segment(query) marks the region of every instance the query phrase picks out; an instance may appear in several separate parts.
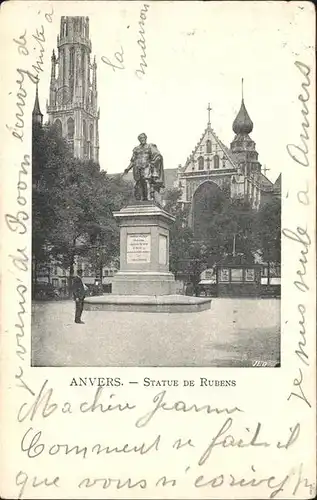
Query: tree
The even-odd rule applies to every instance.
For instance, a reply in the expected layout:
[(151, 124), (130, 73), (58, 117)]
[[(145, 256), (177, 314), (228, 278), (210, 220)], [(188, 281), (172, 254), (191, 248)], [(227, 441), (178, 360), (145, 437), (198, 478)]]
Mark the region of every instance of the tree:
[(257, 217), (256, 224), (258, 247), (263, 259), (268, 265), (268, 285), (270, 281), (270, 265), (273, 263), (278, 265), (281, 261), (281, 202), (279, 198), (272, 198), (272, 199), (260, 207)]
[(210, 217), (210, 224), (206, 232), (206, 244), (214, 261), (221, 259), (225, 255), (242, 255), (246, 261), (253, 262), (254, 258), (253, 256), (257, 246), (257, 242), (254, 232), (254, 226), (256, 218), (256, 212), (247, 201), (237, 199), (231, 200), (231, 199), (224, 203), (220, 211)]
[(201, 241), (195, 241), (193, 232), (188, 223), (189, 219), (190, 206), (186, 205), (185, 207), (179, 202), (182, 192), (180, 189), (174, 188), (166, 191), (165, 196), (165, 204), (164, 209), (175, 217), (175, 221), (170, 230), (170, 269), (176, 275), (186, 275), (188, 280), (192, 283), (193, 288), (196, 295), (198, 294), (198, 284), (200, 280), (200, 274), (206, 268), (208, 259), (207, 248)]
[[(119, 267), (119, 253), (120, 245), (119, 230), (112, 215), (110, 219), (105, 212), (99, 211), (99, 218), (96, 218), (94, 226), (89, 238), (90, 246), (88, 244), (86, 256), (89, 262), (91, 262), (102, 279), (102, 270), (105, 266), (112, 265), (115, 267)], [(133, 183), (124, 181), (121, 177), (116, 175), (109, 177), (105, 171), (100, 171), (100, 181), (107, 193), (108, 205), (111, 215), (131, 202), (133, 198)]]
[(253, 229), (255, 212), (247, 201), (243, 199), (232, 199), (227, 186), (220, 189), (214, 182), (205, 182), (198, 187), (193, 199), (193, 228), (195, 240), (203, 242), (207, 246), (209, 255), (208, 259), (210, 268), (226, 255), (239, 254), (244, 256), (245, 260), (252, 261), (254, 251), (256, 246), (253, 234)]
[(98, 237), (98, 249), (100, 262), (107, 263), (119, 252), (119, 236), (117, 226), (112, 214), (113, 210), (119, 210), (122, 206), (132, 196), (132, 186), (118, 178), (112, 179), (96, 164), (91, 161), (83, 161), (73, 158), (67, 144), (57, 133), (55, 127), (47, 127), (43, 129), (35, 129), (33, 133), (34, 146), (33, 201), (33, 224), (35, 229), (33, 233), (33, 244), (34, 258), (44, 260), (52, 259), (68, 270), (72, 280), (76, 256), (83, 255), (96, 262), (96, 241)]
[(188, 225), (189, 208), (183, 207), (179, 202), (182, 192), (179, 188), (167, 189), (165, 195), (165, 202), (164, 209), (176, 218), (170, 230), (170, 268), (177, 278), (177, 273), (183, 273), (187, 271), (188, 262), (190, 258), (191, 247), (193, 243), (193, 234), (191, 229)]
[[(218, 262), (226, 256), (230, 256), (234, 257), (238, 255), (246, 262), (253, 262), (255, 257), (253, 257), (257, 244), (254, 233), (255, 212), (252, 208), (249, 203), (243, 200), (217, 197), (214, 201), (214, 204), (210, 203), (206, 205), (206, 209), (203, 214), (204, 218), (203, 231), (201, 227), (197, 232), (194, 224), (194, 231), (195, 241), (203, 243), (206, 247), (207, 260), (206, 267), (212, 267)], [(196, 224), (199, 224), (201, 219), (196, 216)]]
[(129, 194), (129, 189), (121, 183), (117, 181), (113, 181), (91, 161), (85, 162), (72, 159), (65, 162), (60, 168), (58, 180), (54, 185), (55, 201), (55, 214), (57, 223), (51, 234), (51, 251), (55, 258), (60, 260), (61, 264), (69, 270), (70, 279), (73, 277), (74, 263), (77, 256), (84, 256), (96, 263), (96, 257), (100, 267), (110, 263), (119, 253), (119, 231), (112, 212), (121, 208)]
[(38, 124), (33, 124), (32, 133), (32, 247), (33, 275), (36, 280), (38, 266), (42, 264), (49, 265), (52, 256), (50, 249), (51, 234), (52, 230), (56, 225), (56, 219), (54, 195), (53, 187), (59, 172), (59, 167), (66, 159), (70, 159), (71, 155), (67, 143), (59, 136), (55, 127), (42, 127)]
[(204, 229), (197, 234), (188, 226), (189, 214), (189, 206), (183, 207), (179, 202), (182, 191), (174, 188), (166, 192), (166, 203), (164, 208), (177, 218), (170, 231), (170, 268), (173, 273), (187, 273), (195, 288), (198, 282), (201, 272), (208, 267), (212, 267), (219, 261), (225, 257), (237, 257), (242, 262), (253, 263), (256, 252), (260, 252), (264, 261), (266, 261), (270, 271), (270, 263), (280, 263), (281, 257), (281, 203), (279, 199), (274, 198), (260, 208), (257, 213), (247, 200), (233, 199), (215, 190), (213, 200), (201, 198), (200, 213), (204, 212)]
[(187, 274), (196, 291), (201, 272), (208, 267), (212, 267), (224, 257), (237, 256), (243, 261), (253, 263), (255, 251), (258, 249), (257, 218), (256, 212), (246, 200), (233, 200), (227, 195), (219, 190), (210, 193), (203, 193), (200, 202), (199, 212), (204, 217), (203, 229), (196, 232), (194, 215), (194, 231), (188, 226), (190, 206), (183, 208), (179, 200), (182, 192), (176, 188), (166, 191), (166, 203), (164, 208), (177, 218), (170, 231), (170, 269), (175, 274), (180, 273)]

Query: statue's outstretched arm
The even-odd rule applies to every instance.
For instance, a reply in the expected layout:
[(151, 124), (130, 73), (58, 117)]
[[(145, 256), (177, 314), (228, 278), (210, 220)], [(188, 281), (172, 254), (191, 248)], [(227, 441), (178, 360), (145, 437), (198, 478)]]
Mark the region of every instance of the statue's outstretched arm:
[(133, 162), (130, 162), (129, 166), (124, 170), (124, 173), (127, 173), (131, 170), (133, 166)]
[(131, 158), (129, 166), (124, 170), (124, 172), (125, 174), (129, 172), (133, 167), (135, 160), (135, 154), (133, 151), (133, 154)]

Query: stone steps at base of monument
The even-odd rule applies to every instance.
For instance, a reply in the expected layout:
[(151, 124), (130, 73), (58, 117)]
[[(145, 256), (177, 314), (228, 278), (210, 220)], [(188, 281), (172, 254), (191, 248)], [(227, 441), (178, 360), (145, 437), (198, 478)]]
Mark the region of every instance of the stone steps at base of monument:
[(103, 311), (138, 312), (165, 313), (188, 313), (205, 311), (211, 307), (211, 298), (192, 297), (181, 295), (165, 295), (161, 296), (139, 295), (118, 295), (109, 294), (105, 295), (85, 298), (84, 311)]
[(176, 289), (175, 279), (173, 274), (169, 272), (161, 272), (119, 271), (113, 279), (112, 284), (112, 291), (113, 295), (136, 296), (136, 295), (147, 296), (156, 296), (175, 295)]

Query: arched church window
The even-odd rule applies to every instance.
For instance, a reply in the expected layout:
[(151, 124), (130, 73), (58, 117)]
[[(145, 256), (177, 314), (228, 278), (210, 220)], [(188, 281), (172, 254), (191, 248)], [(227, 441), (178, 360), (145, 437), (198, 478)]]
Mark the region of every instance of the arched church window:
[(67, 133), (68, 139), (73, 139), (74, 135), (74, 122), (73, 118), (69, 117), (67, 121)]
[(207, 158), (207, 168), (209, 171), (210, 167), (210, 160), (211, 159)]
[(61, 138), (62, 134), (62, 122), (58, 119), (56, 120), (55, 120), (54, 124), (56, 128), (57, 132), (57, 133)]
[(198, 168), (199, 170), (203, 170), (204, 168), (204, 159), (201, 155), (198, 159)]
[(214, 157), (214, 168), (217, 169), (219, 168), (219, 157), (220, 156), (216, 155)]
[(226, 168), (226, 161), (225, 157), (223, 157), (222, 162), (222, 167), (225, 168)]
[(211, 140), (208, 139), (206, 145), (206, 149), (207, 155), (209, 152), (209, 155), (212, 151)]

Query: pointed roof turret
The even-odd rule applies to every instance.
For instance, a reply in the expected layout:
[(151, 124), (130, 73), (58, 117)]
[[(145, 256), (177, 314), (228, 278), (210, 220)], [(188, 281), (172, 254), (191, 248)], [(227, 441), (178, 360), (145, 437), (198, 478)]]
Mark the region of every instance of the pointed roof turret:
[(281, 194), (281, 173), (280, 173), (273, 186), (273, 191), (278, 194)]
[(243, 135), (247, 135), (252, 132), (253, 128), (253, 123), (249, 116), (244, 103), (243, 90), (243, 78), (242, 81), (242, 100), (240, 109), (234, 121), (232, 126), (233, 130), (237, 135), (241, 134)]
[(54, 49), (53, 50), (51, 58), (51, 83), (54, 78), (55, 80), (56, 74), (56, 67), (57, 61)]
[(42, 124), (43, 115), (41, 112), (39, 103), (38, 92), (38, 81), (36, 84), (36, 92), (32, 116), (33, 121), (38, 123)]
[(92, 80), (93, 86), (96, 85), (96, 71), (97, 69), (96, 56), (94, 56), (93, 62), (92, 66), (93, 74)]

